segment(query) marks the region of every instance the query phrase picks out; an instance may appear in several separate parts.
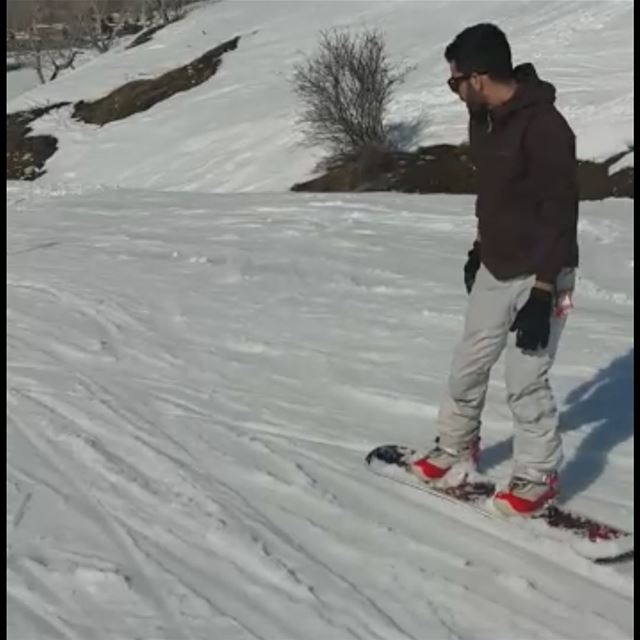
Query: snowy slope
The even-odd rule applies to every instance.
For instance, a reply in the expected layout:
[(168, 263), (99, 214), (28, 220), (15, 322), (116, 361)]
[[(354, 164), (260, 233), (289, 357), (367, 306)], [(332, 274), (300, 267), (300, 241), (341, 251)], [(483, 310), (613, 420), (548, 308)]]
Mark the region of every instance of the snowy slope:
[(40, 83), (36, 71), (29, 68), (23, 68), (11, 72), (7, 72), (6, 81), (6, 86), (7, 102), (10, 102), (19, 96), (37, 87)]
[(412, 143), (462, 142), (466, 135), (465, 111), (457, 98), (446, 87), (447, 70), (442, 51), (455, 34), (469, 24), (490, 19), (503, 27), (512, 41), (515, 62), (534, 61), (541, 76), (558, 85), (559, 105), (578, 134), (578, 153), (583, 158), (601, 158), (622, 150), (633, 138), (633, 2), (483, 1), (416, 1), (392, 0), (384, 2), (338, 1), (225, 0), (198, 8), (184, 20), (159, 32), (149, 44), (127, 51), (121, 47), (52, 83), (25, 94), (7, 104), (8, 111), (59, 101), (98, 98), (127, 81), (154, 76), (192, 60), (205, 51), (237, 35), (242, 35), (238, 50), (225, 56), (220, 72), (205, 83), (185, 93), (181, 93), (143, 113), (98, 129), (70, 121), (70, 109), (53, 112), (36, 124), (35, 131), (55, 134), (60, 140), (60, 149), (49, 161), (43, 183), (68, 183), (218, 192), (255, 191), (283, 191), (311, 176), (319, 154), (299, 146), (299, 133), (293, 125), (297, 106), (288, 82), (294, 62), (315, 48), (321, 27), (379, 27), (385, 31), (392, 58), (417, 66), (393, 102), (390, 118), (395, 123), (412, 124), (418, 117), (424, 120)]
[[(8, 190), (7, 295), (7, 577), (9, 639), (279, 640), (415, 639), (444, 640), (620, 640), (633, 637), (633, 568), (597, 566), (555, 546), (541, 545), (495, 522), (473, 523), (466, 512), (455, 512), (415, 491), (366, 473), (361, 458), (372, 445), (393, 440), (426, 447), (433, 437), (438, 401), (466, 304), (460, 268), (473, 229), (472, 198), (407, 196), (217, 195), (102, 189), (55, 190), (13, 185)], [(633, 216), (629, 200), (583, 205), (580, 233), (584, 259), (576, 304), (553, 374), (566, 432), (565, 490), (570, 504), (633, 528)], [(500, 477), (507, 475), (510, 427), (500, 369), (493, 376), (485, 423), (485, 466)]]
[[(7, 100), (7, 113), (11, 112), (9, 104), (20, 96), (38, 87), (43, 90), (35, 68), (25, 67), (13, 71), (7, 72), (6, 86)], [(93, 50), (80, 50), (77, 55), (74, 62), (74, 69), (69, 69), (60, 71), (60, 78), (78, 69), (83, 65), (97, 57), (98, 53)], [(53, 69), (49, 66), (45, 59), (44, 66), (45, 77), (51, 77)], [(7, 56), (7, 63), (14, 62), (14, 58)]]

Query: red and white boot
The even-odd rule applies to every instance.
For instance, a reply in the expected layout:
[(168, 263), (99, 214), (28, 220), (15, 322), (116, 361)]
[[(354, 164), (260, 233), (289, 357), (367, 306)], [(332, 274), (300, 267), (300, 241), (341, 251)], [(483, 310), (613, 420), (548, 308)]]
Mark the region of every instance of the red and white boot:
[(480, 449), (479, 438), (475, 438), (470, 447), (463, 449), (457, 450), (441, 447), (437, 438), (435, 447), (429, 451), (426, 455), (412, 462), (411, 466), (413, 473), (426, 482), (433, 482), (441, 479), (456, 465), (463, 463), (469, 463), (471, 471), (477, 470)]
[(538, 480), (533, 480), (529, 478), (516, 476), (512, 477), (506, 490), (496, 492), (493, 499), (493, 503), (497, 510), (504, 515), (510, 516), (517, 515), (526, 517), (537, 514), (554, 501), (558, 494), (558, 485), (559, 481), (558, 474), (554, 472), (547, 475)]

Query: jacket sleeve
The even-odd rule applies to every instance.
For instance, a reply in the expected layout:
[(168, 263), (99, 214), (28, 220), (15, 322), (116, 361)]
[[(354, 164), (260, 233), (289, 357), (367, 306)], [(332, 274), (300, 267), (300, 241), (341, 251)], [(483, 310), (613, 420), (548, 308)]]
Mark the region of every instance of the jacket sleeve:
[(536, 203), (534, 267), (538, 281), (553, 284), (564, 266), (574, 238), (578, 209), (578, 190), (575, 136), (563, 117), (554, 108), (535, 115), (525, 134), (524, 143), (531, 194)]

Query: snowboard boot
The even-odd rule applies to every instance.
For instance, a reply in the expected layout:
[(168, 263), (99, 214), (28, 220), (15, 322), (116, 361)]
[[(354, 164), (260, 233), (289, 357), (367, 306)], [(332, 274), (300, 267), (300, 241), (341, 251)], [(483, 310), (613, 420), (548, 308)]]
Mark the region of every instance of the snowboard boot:
[(450, 471), (453, 466), (462, 463), (468, 463), (473, 471), (477, 469), (479, 454), (479, 445), (480, 441), (479, 437), (475, 437), (470, 446), (466, 448), (455, 450), (439, 446), (439, 438), (436, 438), (436, 446), (429, 451), (426, 455), (416, 460), (411, 463), (411, 471), (421, 479), (427, 482), (433, 482), (442, 478)]
[(504, 515), (509, 516), (517, 515), (522, 516), (531, 516), (543, 511), (545, 507), (552, 503), (558, 494), (558, 474), (554, 472), (535, 480), (520, 476), (513, 476), (506, 490), (496, 492), (493, 499), (493, 503), (497, 510)]

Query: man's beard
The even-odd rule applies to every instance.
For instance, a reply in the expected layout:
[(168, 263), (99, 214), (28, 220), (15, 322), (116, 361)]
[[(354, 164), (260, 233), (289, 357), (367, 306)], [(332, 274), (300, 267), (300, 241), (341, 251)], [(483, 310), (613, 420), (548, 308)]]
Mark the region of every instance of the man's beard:
[(486, 102), (483, 98), (479, 92), (475, 91), (471, 85), (468, 85), (467, 89), (466, 102), (468, 109), (471, 114), (481, 114), (485, 112), (487, 108)]

